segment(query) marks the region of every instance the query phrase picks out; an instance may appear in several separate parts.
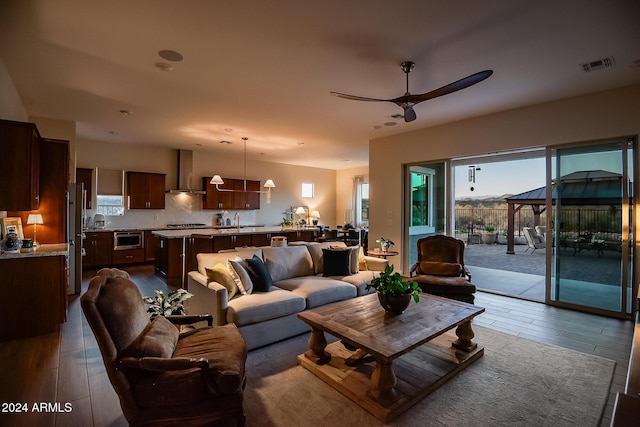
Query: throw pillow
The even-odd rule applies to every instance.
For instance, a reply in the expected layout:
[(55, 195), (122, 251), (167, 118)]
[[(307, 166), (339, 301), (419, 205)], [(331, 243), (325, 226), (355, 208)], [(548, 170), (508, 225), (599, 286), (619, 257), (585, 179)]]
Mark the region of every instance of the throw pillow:
[(229, 260), (230, 265), (239, 279), (241, 283), (236, 282), (242, 294), (251, 294), (252, 292), (253, 284), (249, 275), (246, 268), (246, 262), (242, 259), (238, 257)]
[(358, 252), (358, 270), (361, 271), (367, 271), (368, 269), (367, 263), (364, 252), (364, 248), (362, 247), (361, 246)]
[(437, 262), (431, 261), (420, 261), (419, 266), (421, 272), (425, 274), (435, 275), (440, 276), (461, 276), (463, 269), (462, 265), (458, 263)]
[(344, 249), (323, 249), (323, 257), (324, 263), (323, 276), (327, 277), (330, 276), (347, 276), (351, 274), (351, 251), (348, 247)]
[(239, 291), (238, 287), (228, 268), (224, 264), (218, 263), (212, 268), (205, 268), (207, 277), (207, 282), (214, 281), (218, 283), (226, 288), (228, 292), (228, 300), (232, 299)]
[(259, 292), (268, 292), (270, 287), (273, 286), (273, 280), (264, 263), (260, 258), (254, 255), (253, 257), (245, 260), (247, 264), (247, 270), (253, 284), (253, 290)]

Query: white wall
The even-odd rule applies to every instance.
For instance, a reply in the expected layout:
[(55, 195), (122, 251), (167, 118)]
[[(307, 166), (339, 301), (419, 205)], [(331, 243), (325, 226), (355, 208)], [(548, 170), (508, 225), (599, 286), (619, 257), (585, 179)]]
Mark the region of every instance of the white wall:
[[(561, 100), (494, 114), (370, 141), (370, 181), (371, 185), (370, 236), (383, 235), (397, 242), (403, 242), (403, 206), (402, 181), (404, 164), (523, 148), (538, 147), (640, 134), (640, 85), (628, 87)], [(391, 259), (400, 269), (404, 261), (398, 257)]]
[[(240, 211), (241, 224), (276, 225), (282, 221), (284, 211), (293, 206), (305, 205), (321, 211), (322, 216), (321, 223), (335, 224), (336, 198), (336, 171), (325, 169), (294, 166), (247, 159), (247, 180), (260, 180), (262, 184), (269, 178), (275, 181), (276, 187), (272, 189), (271, 203), (268, 205), (266, 193), (261, 195), (261, 209), (256, 211)], [(166, 173), (166, 190), (175, 188), (177, 184), (177, 150), (150, 146), (107, 143), (81, 139), (77, 144), (77, 167), (92, 168), (98, 167), (136, 171)], [(116, 227), (160, 226), (169, 223), (202, 222), (213, 226), (217, 210), (201, 210), (202, 196), (166, 194), (166, 210), (140, 210), (126, 211), (124, 218), (112, 217), (108, 219), (109, 226)], [(243, 178), (243, 156), (220, 155), (204, 151), (194, 151), (193, 175), (194, 181), (192, 188), (201, 189), (201, 177), (216, 174), (230, 178)], [(303, 199), (300, 192), (302, 182), (314, 183), (314, 199)], [(228, 217), (233, 218), (234, 212), (229, 212)]]
[(0, 59), (0, 119), (19, 121), (27, 121), (28, 116), (12, 80), (1, 58)]

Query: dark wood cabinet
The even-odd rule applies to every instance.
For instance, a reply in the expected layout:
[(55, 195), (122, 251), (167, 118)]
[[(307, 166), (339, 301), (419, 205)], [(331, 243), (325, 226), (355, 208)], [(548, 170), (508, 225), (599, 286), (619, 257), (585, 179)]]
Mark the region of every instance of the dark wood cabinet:
[(109, 232), (87, 232), (84, 246), (86, 254), (83, 258), (83, 267), (93, 267), (110, 266), (112, 263), (113, 241), (113, 233)]
[(40, 136), (35, 124), (30, 123), (0, 120), (0, 147), (2, 151), (2, 179), (0, 179), (0, 210), (13, 211), (23, 211), (34, 210), (39, 207)]
[(202, 187), (205, 192), (203, 200), (203, 209), (249, 210), (253, 210), (260, 209), (260, 193), (255, 191), (260, 191), (260, 181), (246, 181), (246, 193), (244, 186), (244, 180), (227, 178), (223, 178), (224, 184), (220, 185), (220, 189), (229, 189), (235, 191), (218, 191), (215, 185), (210, 184), (211, 177), (202, 177)]
[(144, 262), (145, 256), (144, 248), (137, 248), (135, 249), (131, 249), (113, 250), (112, 257), (112, 265), (120, 265), (138, 263)]
[(50, 256), (32, 256), (0, 260), (0, 290), (8, 299), (0, 313), (0, 341), (22, 338), (56, 332), (60, 324), (66, 321), (67, 299), (67, 257), (63, 255)]
[(161, 174), (140, 172), (127, 172), (127, 187), (128, 205), (129, 209), (165, 209), (165, 174)]
[(93, 209), (93, 190), (92, 186), (94, 169), (86, 168), (76, 168), (76, 183), (80, 184), (81, 182), (84, 186), (85, 194), (85, 209)]
[(213, 241), (213, 251), (218, 252), (221, 250), (233, 249), (237, 247), (247, 246), (251, 246), (251, 235), (247, 234), (238, 234), (236, 235), (218, 235), (214, 236)]
[(155, 260), (160, 244), (159, 236), (155, 235), (150, 230), (146, 230), (144, 236), (144, 259), (147, 263)]
[[(234, 193), (232, 192), (218, 191), (215, 185), (210, 184), (211, 177), (202, 177), (202, 188), (205, 192), (203, 199), (203, 209), (233, 209), (234, 203)], [(234, 180), (225, 179), (224, 180), (224, 184), (220, 185), (220, 189), (234, 189), (235, 187)]]
[(158, 274), (165, 278), (167, 284), (170, 286), (180, 287), (182, 283), (182, 276), (183, 270), (182, 266), (183, 258), (183, 238), (171, 239), (160, 237), (159, 240), (159, 247), (155, 261), (155, 269)]

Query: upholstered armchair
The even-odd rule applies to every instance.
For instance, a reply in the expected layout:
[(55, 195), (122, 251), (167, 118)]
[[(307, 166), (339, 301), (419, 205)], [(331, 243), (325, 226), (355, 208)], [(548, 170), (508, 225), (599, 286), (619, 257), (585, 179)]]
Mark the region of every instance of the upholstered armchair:
[[(88, 290), (81, 298), (82, 309), (97, 340), (110, 381), (119, 398), (124, 416), (131, 426), (187, 426), (220, 423), (227, 425), (244, 426), (245, 420), (242, 406), (247, 350), (244, 341), (234, 324), (212, 327), (212, 316), (179, 316), (157, 317), (151, 322), (139, 290), (126, 273), (116, 269), (103, 269), (91, 280)], [(206, 320), (210, 326), (181, 333), (171, 320), (183, 324)]]
[(413, 281), (417, 282), (423, 292), (469, 303), (473, 303), (476, 288), (471, 282), (471, 275), (464, 263), (464, 241), (440, 234), (419, 239), (417, 243), (417, 262), (412, 266), (410, 274)]

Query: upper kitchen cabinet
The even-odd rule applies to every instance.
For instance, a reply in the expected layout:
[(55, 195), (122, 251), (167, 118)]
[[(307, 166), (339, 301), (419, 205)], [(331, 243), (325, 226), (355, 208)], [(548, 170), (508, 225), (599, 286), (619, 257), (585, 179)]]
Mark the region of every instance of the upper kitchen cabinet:
[(246, 180), (246, 192), (244, 192), (244, 180), (235, 180), (235, 188), (238, 192), (234, 193), (234, 209), (244, 209), (255, 210), (260, 209), (260, 181), (256, 181)]
[(127, 192), (129, 209), (165, 209), (165, 174), (134, 172), (127, 172)]
[(93, 209), (93, 190), (92, 186), (94, 169), (88, 168), (76, 168), (76, 181), (79, 185), (81, 182), (84, 186), (85, 194), (85, 209)]
[[(202, 177), (202, 187), (205, 192), (203, 203), (203, 209), (222, 209), (229, 210), (234, 209), (234, 192), (218, 191), (215, 185), (210, 184), (211, 177)], [(226, 189), (233, 190), (235, 187), (235, 180), (223, 178), (224, 184), (220, 185), (220, 189)]]
[(13, 211), (25, 211), (38, 209), (39, 203), (39, 175), (40, 153), (40, 136), (35, 124), (30, 123), (0, 120), (0, 145), (2, 152), (2, 173), (3, 177), (0, 181), (0, 210)]
[(203, 200), (203, 209), (211, 209), (242, 210), (240, 209), (253, 210), (260, 209), (260, 193), (256, 192), (260, 190), (260, 181), (246, 181), (246, 193), (244, 190), (244, 181), (239, 179), (223, 178), (224, 184), (220, 185), (220, 189), (228, 189), (234, 191), (219, 191), (215, 185), (210, 184), (211, 177), (202, 177), (202, 188), (206, 193)]

